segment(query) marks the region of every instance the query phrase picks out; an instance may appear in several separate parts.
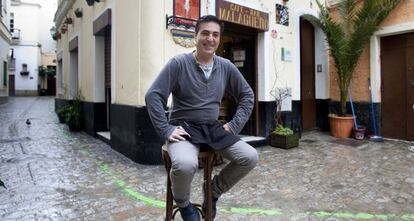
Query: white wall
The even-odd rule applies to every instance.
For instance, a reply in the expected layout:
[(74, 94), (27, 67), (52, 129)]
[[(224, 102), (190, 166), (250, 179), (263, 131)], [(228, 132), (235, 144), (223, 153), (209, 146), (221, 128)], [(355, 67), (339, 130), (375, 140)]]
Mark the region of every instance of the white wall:
[(57, 0), (21, 0), (21, 4), (13, 4), (11, 9), (15, 14), (15, 27), (19, 29), (24, 29), (24, 34), (22, 30), (23, 38), (26, 41), (34, 41), (40, 43), (42, 46), (42, 52), (54, 52), (56, 48), (56, 44), (51, 37), (50, 30), (51, 27), (54, 26), (53, 18), (55, 13), (57, 9)]
[(6, 86), (4, 86), (3, 74), (3, 62), (8, 62), (7, 57), (8, 52), (9, 54), (9, 50), (10, 46), (7, 40), (0, 36), (0, 96), (7, 96), (8, 92), (8, 81), (6, 78)]
[(36, 2), (40, 3), (42, 7), (40, 11), (41, 11), (39, 15), (39, 24), (38, 28), (39, 32), (38, 31), (39, 37), (39, 41), (42, 46), (42, 52), (55, 52), (56, 48), (56, 43), (52, 38), (50, 33), (50, 29), (54, 26), (53, 17), (54, 19), (54, 13), (56, 12), (57, 8), (57, 1), (55, 0), (37, 0)]
[[(16, 56), (16, 61), (15, 80), (16, 78), (15, 87), (16, 90), (26, 90), (33, 91), (37, 90), (38, 74), (38, 67), (40, 60), (40, 53), (38, 47), (17, 46), (13, 46), (14, 48), (14, 52)], [(22, 66), (23, 62), (27, 64), (27, 71), (29, 71), (29, 75), (23, 77), (20, 73), (22, 70)]]
[(0, 60), (5, 61), (7, 61), (7, 56), (9, 53), (10, 46), (7, 40), (2, 37), (0, 37)]
[[(327, 49), (323, 32), (319, 27), (315, 27), (315, 68), (314, 66), (315, 74), (315, 95), (317, 99), (328, 99), (329, 97), (328, 58), (327, 60)], [(301, 71), (300, 66), (300, 17), (304, 15), (309, 14), (314, 16), (318, 16), (318, 12), (313, 8), (308, 8), (298, 7), (293, 14), (292, 24), (295, 30), (294, 38), (296, 43), (292, 46), (294, 51), (292, 57), (295, 62), (294, 69), (294, 74), (295, 78), (293, 88), (293, 93), (292, 100), (300, 100), (301, 88), (301, 82), (300, 75)], [(317, 66), (319, 63), (322, 67), (322, 72), (317, 72)]]
[(1, 0), (3, 1), (3, 5), (1, 9), (0, 10), (2, 10), (2, 15), (0, 18), (0, 95), (1, 97), (9, 95), (8, 94), (8, 77), (6, 80), (6, 86), (4, 86), (3, 74), (3, 62), (8, 62), (8, 56), (10, 48), (10, 44), (11, 36), (8, 29), (9, 29), (9, 16), (10, 4), (10, 0)]
[(69, 94), (70, 98), (74, 99), (75, 98), (80, 94), (78, 94), (79, 88), (79, 62), (78, 53), (77, 51), (75, 52), (70, 52), (70, 62), (69, 67), (70, 65), (69, 82), (68, 86)]
[(2, 9), (1, 8), (2, 12), (2, 16), (0, 18), (0, 23), (3, 23), (8, 29), (9, 25), (9, 21), (10, 5), (10, 0), (0, 0), (1, 1), (3, 2)]
[(19, 5), (11, 5), (11, 12), (14, 13), (14, 29), (20, 29), (20, 40), (19, 44), (23, 45), (26, 44), (35, 44), (39, 43), (39, 26), (40, 22), (39, 17), (41, 13), (41, 5), (30, 5), (23, 4)]
[[(20, 4), (12, 3), (10, 10), (14, 15), (14, 29), (20, 29), (20, 39), (14, 42), (12, 46), (16, 60), (15, 82), (16, 88), (16, 92), (20, 90), (25, 91), (37, 91), (38, 79), (38, 66), (41, 65), (41, 52), (45, 52), (49, 53), (55, 51), (56, 45), (52, 38), (49, 30), (53, 25), (53, 17), (57, 7), (57, 0), (22, 0)], [(29, 76), (24, 76), (20, 75), (23, 62), (28, 65)]]
[[(320, 28), (315, 27), (315, 69), (316, 73), (315, 74), (315, 95), (316, 99), (330, 99), (329, 90), (330, 86), (329, 84), (329, 80), (328, 57), (328, 53), (327, 44), (325, 40), (325, 35)], [(321, 65), (321, 70), (319, 73), (316, 66)]]
[[(68, 31), (58, 42), (59, 49), (63, 51), (63, 69), (64, 77), (70, 73), (65, 63), (69, 63), (67, 48), (68, 43), (74, 36), (79, 35), (79, 79), (83, 94), (87, 100), (96, 101), (103, 101), (103, 85), (97, 82), (103, 81), (101, 68), (102, 62), (100, 45), (102, 40), (92, 34), (93, 21), (107, 8), (112, 8), (112, 84), (112, 102), (119, 104), (136, 105), (144, 105), (144, 95), (153, 80), (167, 61), (173, 56), (177, 54), (194, 50), (194, 48), (185, 48), (174, 43), (169, 29), (165, 29), (165, 15), (173, 15), (173, 1), (142, 1), (126, 0), (122, 1), (108, 0), (86, 7), (86, 2), (78, 0), (70, 5), (67, 13), (71, 15), (76, 8), (83, 8), (83, 18), (74, 18), (74, 24), (68, 26)], [(305, 13), (317, 14), (317, 7), (315, 1), (291, 1), (285, 2), (281, 0), (229, 0), (232, 2), (264, 12), (269, 14), (269, 31), (258, 34), (257, 42), (258, 48), (258, 100), (265, 102), (274, 100), (270, 93), (275, 83), (277, 72), (279, 80), (275, 86), (282, 88), (289, 87), (292, 91), (292, 100), (300, 100), (300, 41), (299, 18)], [(322, 73), (315, 73), (316, 96), (319, 100), (328, 98), (328, 84), (326, 62), (322, 55), (316, 57), (316, 64), (323, 64)], [(289, 26), (275, 24), (275, 11), (276, 3), (285, 4), (289, 8), (290, 22)], [(210, 14), (215, 14), (215, 1), (207, 0), (201, 0), (201, 15)], [(316, 29), (315, 50), (315, 55), (324, 51), (323, 36)], [(291, 59), (287, 61), (281, 61), (281, 47), (291, 52)], [(273, 29), (278, 32), (278, 38), (272, 38), (270, 34)], [(86, 62), (90, 58), (94, 58), (90, 62)], [(283, 110), (291, 110), (290, 106)]]
[[(254, 0), (228, 0), (231, 2), (261, 11), (269, 14), (269, 31), (258, 34), (258, 65), (258, 95), (259, 101), (273, 101), (274, 99), (271, 94), (271, 91), (278, 88), (290, 88), (292, 92), (291, 100), (300, 100), (300, 85), (301, 81), (300, 76), (300, 17), (306, 14), (311, 14), (317, 16), (318, 12), (317, 6), (315, 1), (291, 1), (284, 3), (281, 1), (274, 1), (264, 0), (260, 1)], [(322, 32), (319, 28), (315, 27), (315, 94), (317, 99), (325, 99), (329, 98), (329, 83), (327, 65), (327, 55), (326, 46), (324, 42), (324, 36)], [(275, 8), (277, 3), (286, 5), (289, 10), (289, 26), (275, 24)], [(215, 14), (215, 6), (214, 1), (208, 1), (207, 10), (209, 14)], [(290, 52), (291, 58), (282, 62), (281, 49)], [(277, 35), (276, 39), (271, 37), (272, 30), (277, 30)], [(322, 72), (316, 72), (318, 64), (322, 65)], [(287, 105), (282, 108), (284, 110), (291, 110), (291, 105)]]

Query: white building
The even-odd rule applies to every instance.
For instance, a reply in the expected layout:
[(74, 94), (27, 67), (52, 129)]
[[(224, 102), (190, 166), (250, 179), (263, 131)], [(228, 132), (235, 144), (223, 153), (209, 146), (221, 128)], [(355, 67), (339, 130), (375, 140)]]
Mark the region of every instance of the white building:
[(0, 66), (0, 104), (7, 102), (9, 85), (8, 80), (8, 66), (9, 66), (8, 62), (10, 47), (11, 39), (11, 35), (9, 29), (9, 20), (10, 0), (0, 0)]
[(42, 64), (42, 53), (54, 53), (56, 45), (52, 38), (49, 30), (53, 25), (53, 17), (57, 7), (57, 0), (11, 0), (10, 28), (12, 35), (12, 52), (15, 62), (16, 67), (14, 71), (15, 83), (15, 95), (37, 95), (42, 84), (39, 78), (39, 68)]
[[(255, 92), (255, 106), (252, 114), (241, 135), (266, 137), (272, 129), (273, 115), (275, 104), (271, 91), (287, 88), (291, 93), (282, 109), (286, 116), (287, 125), (297, 130), (302, 128), (323, 127), (323, 118), (317, 116), (316, 107), (327, 111), (329, 100), (329, 81), (327, 67), (327, 54), (322, 31), (302, 18), (306, 14), (318, 15), (318, 10), (315, 0), (308, 1), (266, 0), (191, 0), (189, 8), (184, 6), (184, 0), (64, 0), (60, 0), (58, 9), (55, 16), (57, 47), (57, 96), (55, 103), (57, 110), (68, 104), (79, 91), (82, 96), (82, 124), (84, 130), (91, 135), (106, 135), (113, 148), (138, 162), (151, 164), (160, 163), (160, 147), (165, 142), (158, 137), (151, 124), (145, 106), (144, 97), (149, 87), (167, 61), (172, 57), (180, 53), (190, 53), (194, 48), (194, 31), (192, 21), (203, 15), (210, 14), (215, 15), (223, 21), (224, 28), (217, 54), (234, 62)], [(223, 101), (221, 118), (227, 120), (231, 119), (234, 102), (231, 97), (226, 97)], [(310, 102), (304, 103), (302, 98), (304, 90)], [(308, 104), (306, 110), (302, 112), (303, 104)], [(302, 119), (308, 120), (302, 127)]]

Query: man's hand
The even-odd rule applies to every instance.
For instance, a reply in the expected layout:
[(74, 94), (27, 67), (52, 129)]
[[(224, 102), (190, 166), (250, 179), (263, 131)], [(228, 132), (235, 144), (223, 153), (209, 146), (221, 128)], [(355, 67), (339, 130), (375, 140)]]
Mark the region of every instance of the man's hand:
[(227, 123), (223, 125), (224, 130), (230, 133), (233, 133), (228, 125), (228, 123)]
[(191, 137), (181, 126), (177, 126), (171, 135), (169, 136), (168, 141), (173, 142), (183, 141), (186, 140), (185, 136)]

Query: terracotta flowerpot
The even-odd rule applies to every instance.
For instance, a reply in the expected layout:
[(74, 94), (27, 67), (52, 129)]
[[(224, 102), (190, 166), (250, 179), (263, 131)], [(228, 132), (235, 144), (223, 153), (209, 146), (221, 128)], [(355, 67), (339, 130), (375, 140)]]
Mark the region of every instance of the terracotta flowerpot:
[(331, 135), (338, 138), (347, 138), (351, 137), (352, 133), (353, 123), (353, 116), (338, 116), (334, 114), (329, 114)]

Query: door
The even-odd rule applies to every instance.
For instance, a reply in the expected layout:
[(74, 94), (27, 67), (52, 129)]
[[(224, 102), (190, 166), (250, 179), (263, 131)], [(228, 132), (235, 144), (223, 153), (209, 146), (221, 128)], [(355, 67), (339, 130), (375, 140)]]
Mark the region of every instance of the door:
[(106, 117), (106, 123), (107, 121), (106, 129), (110, 131), (110, 115), (111, 95), (111, 29), (107, 30), (104, 38), (105, 44), (104, 48), (105, 52), (104, 58), (105, 60), (105, 68), (104, 66), (105, 74), (105, 97)]
[(15, 96), (15, 75), (9, 75), (9, 96)]
[(407, 117), (406, 115), (407, 123), (407, 140), (409, 140), (414, 141), (414, 32), (413, 34), (407, 35), (407, 64), (406, 68), (407, 72), (406, 73), (407, 79), (405, 83), (407, 90), (406, 96), (407, 102)]
[(386, 137), (399, 139), (414, 140), (414, 97), (409, 95), (414, 94), (414, 75), (413, 71), (414, 65), (414, 33), (410, 34), (406, 34), (386, 37), (381, 38), (381, 112), (382, 110), (381, 129), (382, 135)]
[[(255, 136), (258, 135), (258, 106), (257, 95), (256, 50), (256, 31), (245, 27), (229, 23), (226, 23), (225, 31), (221, 37), (221, 42), (216, 54), (230, 60), (238, 69), (249, 84), (255, 95), (255, 101), (253, 110), (251, 115), (240, 134), (245, 135), (251, 135)], [(226, 121), (230, 121), (236, 111), (237, 104), (234, 98), (226, 93), (220, 106), (220, 113), (219, 119), (223, 119)]]
[(316, 128), (316, 113), (315, 90), (315, 73), (314, 69), (315, 65), (315, 55), (314, 36), (314, 28), (312, 24), (306, 20), (301, 19), (300, 24), (300, 42), (301, 70), (301, 91), (302, 123), (302, 129), (306, 130), (307, 129)]
[[(253, 40), (246, 40), (244, 41), (230, 44), (230, 51), (229, 49), (231, 55), (229, 59), (232, 61), (242, 74), (243, 76), (249, 84), (253, 91), (256, 86), (255, 73), (255, 62), (254, 45)], [(255, 106), (253, 110), (251, 116), (245, 125), (245, 126), (241, 132), (241, 134), (250, 135), (257, 135), (255, 127), (255, 118), (256, 114), (255, 113), (257, 108)]]
[(55, 96), (56, 94), (56, 75), (48, 75), (47, 78), (47, 92), (46, 92), (48, 96)]

